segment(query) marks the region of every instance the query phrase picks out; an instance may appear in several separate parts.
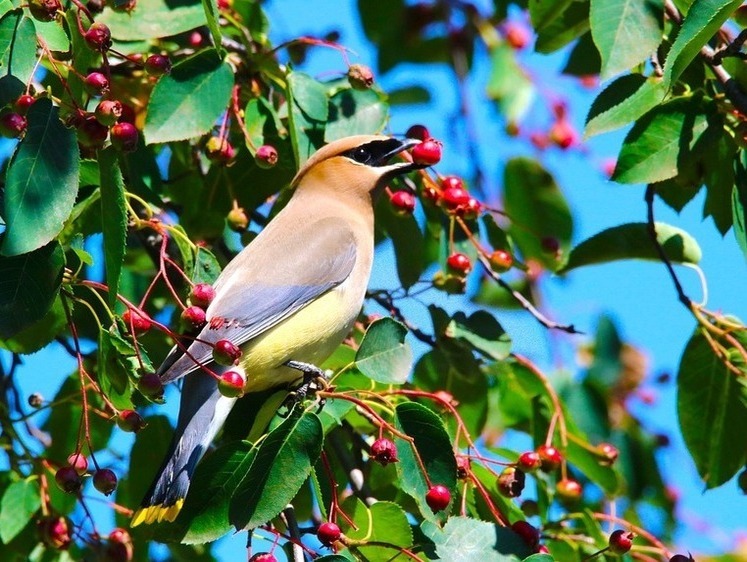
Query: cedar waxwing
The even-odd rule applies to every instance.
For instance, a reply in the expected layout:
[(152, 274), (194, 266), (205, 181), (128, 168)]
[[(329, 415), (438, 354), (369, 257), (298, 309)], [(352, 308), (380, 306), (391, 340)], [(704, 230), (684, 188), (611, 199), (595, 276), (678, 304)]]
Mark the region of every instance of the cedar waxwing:
[[(278, 387), (292, 387), (303, 381), (304, 373), (327, 358), (350, 331), (362, 307), (370, 275), (374, 250), (374, 201), (388, 179), (423, 166), (410, 163), (388, 163), (393, 156), (419, 143), (410, 139), (402, 141), (390, 137), (361, 135), (340, 139), (316, 151), (301, 168), (290, 185), (296, 189), (286, 207), (224, 269), (214, 284), (215, 296), (206, 311), (206, 324), (183, 356), (175, 347), (158, 371), (163, 384), (188, 375), (184, 381), (177, 424), (169, 452), (155, 480), (130, 525), (175, 520), (184, 502), (196, 465), (224, 423), (236, 399), (221, 395), (215, 377), (200, 369), (203, 364), (218, 375), (232, 368), (244, 376), (246, 393)], [(212, 361), (212, 344), (225, 338), (241, 348), (242, 353), (237, 367), (223, 367)]]

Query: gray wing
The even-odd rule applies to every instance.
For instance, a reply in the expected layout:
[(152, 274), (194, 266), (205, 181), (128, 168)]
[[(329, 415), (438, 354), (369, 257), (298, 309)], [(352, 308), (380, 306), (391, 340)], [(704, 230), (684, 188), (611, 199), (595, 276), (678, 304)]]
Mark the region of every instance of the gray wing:
[(159, 369), (161, 380), (165, 383), (175, 380), (199, 368), (200, 364), (210, 365), (212, 358), (212, 344), (222, 339), (228, 339), (236, 345), (240, 345), (256, 337), (298, 311), (321, 295), (340, 284), (350, 275), (356, 260), (355, 238), (349, 224), (342, 218), (330, 217), (306, 223), (289, 225), (293, 231), (290, 235), (276, 225), (263, 237), (258, 237), (229, 264), (216, 282), (216, 299), (207, 310), (207, 323), (185, 354), (174, 360), (182, 351), (174, 348)]

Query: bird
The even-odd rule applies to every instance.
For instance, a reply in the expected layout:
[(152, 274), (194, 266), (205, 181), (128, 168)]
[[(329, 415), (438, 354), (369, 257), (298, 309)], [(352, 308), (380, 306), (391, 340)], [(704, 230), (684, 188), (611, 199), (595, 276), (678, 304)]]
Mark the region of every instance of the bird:
[(390, 162), (394, 156), (418, 144), (418, 140), (376, 135), (355, 135), (336, 140), (315, 151), (301, 167), (290, 183), (293, 193), (288, 203), (242, 251), (227, 264), (213, 285), (215, 294), (206, 311), (206, 324), (184, 353), (174, 346), (157, 372), (164, 384), (184, 378), (177, 422), (173, 438), (160, 470), (131, 521), (131, 526), (175, 520), (183, 505), (197, 464), (220, 430), (237, 399), (220, 394), (216, 377), (230, 368), (213, 362), (212, 351), (216, 341), (227, 339), (242, 350), (238, 364), (229, 369), (238, 370), (245, 381), (244, 392), (257, 392), (278, 387), (295, 388), (310, 376), (322, 374), (317, 365), (324, 361), (349, 333), (362, 308), (372, 268), (374, 249), (374, 203), (389, 179), (425, 166), (409, 161)]

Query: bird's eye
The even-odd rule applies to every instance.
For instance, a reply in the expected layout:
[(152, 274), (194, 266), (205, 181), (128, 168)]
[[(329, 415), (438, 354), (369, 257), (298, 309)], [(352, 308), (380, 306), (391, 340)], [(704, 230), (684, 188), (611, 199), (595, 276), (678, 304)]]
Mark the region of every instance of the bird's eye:
[(366, 148), (362, 147), (358, 147), (353, 151), (352, 157), (355, 161), (361, 163), (365, 163), (369, 162), (372, 157), (370, 152)]

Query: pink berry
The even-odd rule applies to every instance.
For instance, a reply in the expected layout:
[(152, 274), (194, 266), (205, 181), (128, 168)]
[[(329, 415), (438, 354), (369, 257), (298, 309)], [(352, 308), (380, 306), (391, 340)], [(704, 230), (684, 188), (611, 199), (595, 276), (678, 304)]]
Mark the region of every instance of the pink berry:
[(429, 166), (437, 163), (441, 160), (442, 150), (442, 144), (437, 140), (430, 138), (415, 146), (412, 150), (412, 154), (413, 162), (417, 164)]
[(466, 479), (469, 475), (471, 470), (471, 465), (470, 458), (465, 455), (456, 455), (457, 469), (457, 478), (462, 480)]
[(26, 130), (28, 125), (26, 117), (16, 112), (5, 112), (0, 117), (0, 133), (3, 137), (10, 138), (19, 138)]
[(120, 101), (114, 100), (102, 100), (97, 106), (95, 110), (95, 115), (100, 124), (110, 127), (115, 124), (122, 115), (123, 107)]
[(137, 149), (139, 134), (135, 126), (128, 122), (121, 122), (114, 125), (111, 129), (111, 141), (113, 146), (118, 150), (124, 152), (131, 152)]
[(235, 149), (227, 139), (215, 136), (210, 138), (206, 144), (205, 152), (208, 159), (213, 162), (220, 164), (226, 165), (230, 164), (234, 160), (236, 152)]
[(109, 81), (105, 75), (99, 72), (92, 72), (88, 74), (84, 80), (84, 87), (87, 93), (98, 96), (102, 95), (108, 91), (109, 87)]
[(537, 452), (533, 451), (528, 451), (521, 454), (517, 462), (517, 466), (524, 472), (533, 472), (540, 468), (542, 463), (542, 460)]
[(601, 463), (608, 466), (613, 464), (617, 459), (619, 455), (619, 452), (617, 448), (609, 443), (601, 443), (595, 448), (601, 458)]
[(104, 23), (94, 22), (89, 29), (85, 32), (84, 37), (85, 41), (92, 50), (104, 53), (110, 48), (112, 43), (110, 30)]
[(396, 214), (400, 216), (408, 216), (413, 213), (416, 205), (415, 197), (412, 193), (402, 190), (393, 192), (390, 196), (390, 202), (395, 211)]
[(221, 394), (226, 397), (233, 398), (242, 396), (244, 392), (245, 379), (238, 371), (231, 370), (222, 374), (218, 382), (218, 388)]
[(379, 438), (371, 445), (371, 458), (383, 466), (385, 466), (390, 463), (398, 462), (396, 446), (391, 440), (384, 438)]
[(427, 504), (433, 512), (438, 512), (447, 508), (451, 500), (451, 495), (449, 490), (445, 486), (439, 485), (433, 485), (428, 491), (425, 498)]
[(278, 161), (278, 153), (274, 146), (270, 145), (262, 145), (257, 150), (255, 156), (255, 162), (261, 169), (269, 169), (275, 166)]
[(568, 478), (564, 478), (557, 482), (556, 487), (556, 494), (561, 501), (565, 503), (573, 503), (580, 499), (583, 493), (583, 487), (578, 481)]
[(88, 462), (85, 456), (80, 452), (70, 454), (67, 459), (68, 465), (74, 468), (79, 475), (82, 475), (86, 473), (88, 469)]
[(66, 518), (59, 516), (50, 515), (37, 521), (37, 529), (44, 544), (52, 548), (59, 550), (66, 550), (73, 543), (70, 534), (70, 527)]
[(205, 324), (206, 318), (206, 314), (203, 308), (196, 306), (190, 306), (181, 313), (181, 318), (190, 329), (199, 329)]
[(561, 119), (554, 122), (549, 131), (548, 134), (549, 139), (557, 146), (564, 150), (569, 148), (578, 143), (578, 135), (570, 123), (565, 119)]
[(341, 532), (339, 526), (332, 522), (325, 522), (320, 525), (317, 531), (317, 537), (322, 544), (326, 546), (330, 546), (341, 538)]
[(349, 67), (347, 75), (348, 80), (352, 88), (358, 90), (365, 90), (371, 88), (374, 82), (374, 75), (371, 69), (367, 66), (359, 64), (354, 64)]
[(204, 283), (198, 283), (193, 286), (190, 293), (189, 298), (193, 305), (206, 309), (212, 301), (215, 296), (215, 291), (211, 284)]
[(91, 148), (98, 148), (102, 147), (109, 133), (108, 127), (100, 123), (93, 114), (88, 114), (83, 117), (77, 127), (78, 143), (84, 147)]
[(213, 360), (220, 365), (229, 366), (237, 364), (238, 360), (241, 355), (241, 349), (229, 340), (225, 339), (221, 339), (216, 342), (212, 352)]
[(157, 54), (152, 54), (145, 60), (144, 66), (147, 73), (153, 76), (161, 76), (170, 73), (172, 67), (171, 62), (168, 56)]
[(128, 330), (134, 329), (135, 333), (142, 333), (147, 331), (151, 328), (152, 324), (151, 320), (147, 317), (132, 309), (128, 309), (123, 313), (122, 318)]
[(526, 27), (522, 25), (513, 22), (509, 22), (504, 29), (504, 35), (507, 43), (516, 50), (521, 50), (530, 42), (530, 34)]
[(117, 488), (117, 476), (111, 469), (98, 469), (93, 476), (93, 484), (95, 489), (107, 496), (111, 494)]

